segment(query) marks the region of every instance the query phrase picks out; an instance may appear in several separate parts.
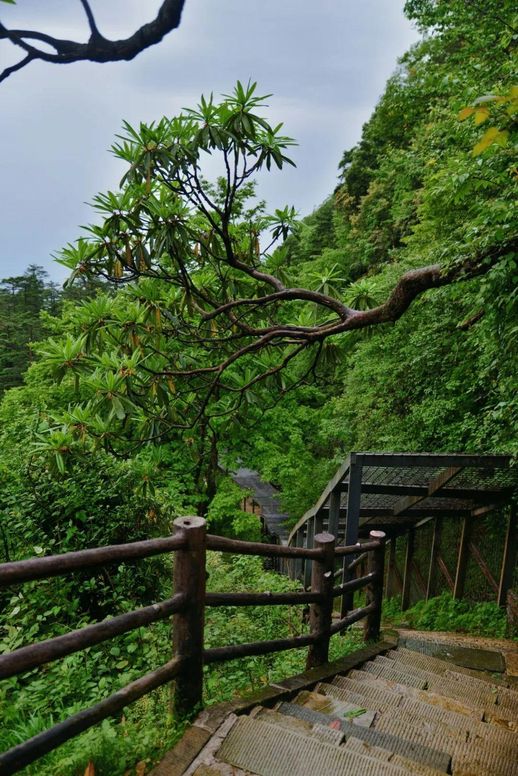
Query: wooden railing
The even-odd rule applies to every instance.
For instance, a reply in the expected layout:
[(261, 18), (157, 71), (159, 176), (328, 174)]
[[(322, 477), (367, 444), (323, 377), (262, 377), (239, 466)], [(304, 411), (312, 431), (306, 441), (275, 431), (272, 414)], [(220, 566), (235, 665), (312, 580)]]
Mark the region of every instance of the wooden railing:
[[(0, 564), (0, 587), (102, 566), (115, 561), (129, 561), (174, 551), (173, 578), (174, 595), (169, 599), (0, 656), (0, 678), (8, 678), (153, 622), (173, 616), (173, 657), (169, 662), (141, 677), (97, 704), (70, 717), (64, 721), (0, 755), (0, 776), (13, 774), (63, 743), (106, 718), (116, 714), (129, 703), (175, 679), (174, 709), (179, 718), (191, 715), (202, 703), (203, 665), (308, 646), (307, 668), (327, 663), (330, 637), (365, 617), (365, 640), (379, 639), (385, 546), (385, 534), (371, 531), (370, 542), (350, 547), (335, 547), (335, 537), (328, 533), (315, 535), (313, 548), (301, 548), (240, 541), (207, 534), (205, 520), (199, 517), (185, 517), (174, 520), (175, 533), (172, 537), (104, 547), (59, 555)], [(311, 562), (311, 588), (309, 592), (261, 593), (206, 593), (206, 550), (245, 555), (264, 556)], [(204, 649), (205, 607), (268, 605), (310, 604), (310, 625), (308, 634), (295, 637)], [(347, 567), (350, 571), (358, 566), (358, 553), (367, 554), (368, 567), (365, 575), (335, 587), (335, 563), (337, 558), (354, 557)], [(367, 589), (365, 606), (348, 612), (337, 623), (332, 621), (334, 599), (362, 588)]]

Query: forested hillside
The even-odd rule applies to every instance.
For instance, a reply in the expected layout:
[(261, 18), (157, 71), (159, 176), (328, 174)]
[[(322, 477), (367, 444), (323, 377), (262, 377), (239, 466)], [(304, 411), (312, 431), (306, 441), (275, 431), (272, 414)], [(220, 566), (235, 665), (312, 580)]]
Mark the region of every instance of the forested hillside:
[[(100, 195), (94, 203), (101, 220), (60, 256), (79, 282), (60, 294), (34, 269), (0, 284), (0, 515), (0, 560), (9, 560), (167, 534), (176, 514), (205, 514), (212, 532), (257, 539), (258, 525), (238, 507), (243, 495), (224, 473), (241, 461), (281, 489), (284, 506), (294, 522), (314, 500), (348, 450), (518, 452), (517, 350), (518, 298), (516, 124), (518, 93), (514, 85), (517, 17), (511, 0), (407, 0), (406, 13), (421, 29), (423, 39), (403, 57), (355, 147), (345, 150), (327, 200), (299, 223), (290, 208), (267, 214), (246, 174), (232, 196), (227, 243), (218, 237), (218, 215), (229, 205), (231, 168), (227, 165), (220, 180), (197, 190), (192, 181), (167, 185), (165, 171), (175, 153), (183, 175), (196, 152), (223, 153), (236, 136), (266, 168), (286, 165), (290, 140), (265, 122), (254, 89), (241, 86), (220, 104), (204, 101), (187, 119), (135, 129), (126, 126), (115, 152), (128, 163), (121, 191)], [(154, 562), (74, 577), (65, 584), (54, 580), (0, 592), (0, 648), (6, 650), (169, 595), (169, 565)], [(86, 665), (79, 654), (2, 686), (0, 701), (13, 709), (2, 744), (11, 745), (127, 682), (170, 648), (166, 624), (118, 639), (91, 654)], [(178, 734), (171, 722), (159, 725), (166, 696), (158, 693), (128, 712), (124, 737), (115, 739), (118, 724), (104, 723), (28, 773), (77, 773), (94, 754), (99, 774), (123, 774), (140, 758), (153, 757)], [(436, 264), (434, 287), (419, 294), (398, 319), (318, 337), (299, 350), (297, 336), (325, 328), (337, 309), (375, 310), (388, 299), (404, 273)], [(212, 699), (296, 667), (296, 658), (250, 659), (230, 679), (214, 669), (207, 676)], [(248, 590), (261, 571), (251, 563), (233, 568), (215, 561), (212, 584)], [(263, 624), (256, 610), (236, 617), (235, 630), (245, 635), (261, 625), (277, 634), (295, 632), (289, 612)], [(276, 324), (285, 338), (260, 351), (249, 345), (255, 335)], [(257, 301), (257, 287), (281, 295), (266, 312)], [(223, 614), (211, 631), (214, 645), (226, 626)], [(215, 297), (227, 314), (224, 324), (213, 314)], [(227, 365), (237, 341), (245, 352)], [(291, 584), (270, 576), (268, 589)], [(283, 290), (271, 290), (270, 276), (281, 279)], [(218, 251), (230, 258), (230, 268), (217, 263)], [(245, 296), (248, 300), (233, 318), (233, 305)], [(291, 298), (285, 288), (305, 291)]]

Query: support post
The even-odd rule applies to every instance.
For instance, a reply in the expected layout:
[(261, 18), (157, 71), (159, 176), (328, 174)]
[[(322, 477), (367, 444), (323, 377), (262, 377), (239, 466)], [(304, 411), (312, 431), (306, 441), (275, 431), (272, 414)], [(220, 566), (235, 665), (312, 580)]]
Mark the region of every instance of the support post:
[(200, 517), (194, 516), (174, 519), (175, 533), (184, 533), (187, 540), (187, 547), (176, 552), (174, 559), (173, 574), (174, 592), (186, 595), (187, 604), (183, 610), (173, 616), (173, 642), (174, 656), (182, 659), (182, 665), (175, 684), (174, 703), (174, 712), (177, 717), (190, 716), (202, 702), (203, 686), (204, 613), (206, 573), (206, 521)]
[(364, 627), (364, 641), (379, 641), (382, 609), (386, 534), (381, 531), (371, 531), (369, 535), (369, 541), (375, 541), (376, 540), (380, 542), (380, 546), (376, 549), (370, 552), (368, 556), (368, 574), (372, 573), (376, 575), (372, 582), (366, 587), (366, 605), (374, 604), (374, 610), (367, 616)]
[[(315, 516), (309, 519), (307, 523), (306, 546), (308, 549), (313, 547), (315, 532)], [(304, 577), (303, 582), (305, 591), (309, 589), (311, 584), (312, 566), (312, 560), (306, 557), (304, 567)]]
[(463, 519), (460, 543), (458, 555), (453, 595), (454, 599), (461, 599), (464, 594), (464, 590), (469, 552), (469, 545), (473, 528), (473, 518), (470, 516)]
[(329, 521), (328, 532), (337, 539), (339, 530), (340, 504), (341, 498), (341, 493), (339, 490), (331, 491), (329, 505)]
[(396, 593), (395, 575), (396, 573), (396, 560), (397, 538), (394, 534), (390, 539), (388, 543), (389, 547), (387, 570), (386, 597), (389, 598), (393, 597)]
[(426, 600), (436, 595), (437, 590), (438, 562), (438, 557), (441, 551), (442, 531), (443, 520), (441, 516), (436, 516), (434, 520), (434, 526), (430, 556), (430, 560), (429, 569), (426, 592)]
[(314, 641), (309, 647), (306, 665), (306, 669), (320, 666), (328, 662), (330, 631), (332, 620), (334, 575), (334, 559), (335, 537), (326, 532), (317, 534), (314, 539), (314, 547), (322, 550), (322, 558), (313, 562), (311, 581), (311, 591), (323, 594), (324, 600), (320, 603), (311, 604), (310, 611), (310, 634), (320, 634), (319, 638)]
[(412, 563), (413, 559), (415, 542), (415, 529), (411, 528), (408, 532), (407, 537), (407, 545), (406, 550), (403, 583), (401, 610), (404, 611), (409, 608), (410, 604), (411, 580)]
[(507, 592), (512, 586), (514, 571), (516, 565), (518, 544), (517, 527), (517, 509), (515, 504), (511, 504), (504, 548), (498, 594), (498, 605), (502, 606), (506, 605)]
[[(351, 457), (351, 461), (349, 475), (349, 486), (347, 496), (347, 509), (344, 542), (344, 546), (350, 546), (358, 543), (359, 522), (361, 495), (362, 464)], [(342, 618), (345, 617), (346, 613), (353, 608), (353, 603), (354, 593), (350, 592), (345, 594), (342, 598), (341, 614)], [(346, 572), (346, 567), (355, 557), (350, 555), (348, 559), (344, 558), (344, 567), (343, 582), (345, 583), (351, 579), (351, 574)]]

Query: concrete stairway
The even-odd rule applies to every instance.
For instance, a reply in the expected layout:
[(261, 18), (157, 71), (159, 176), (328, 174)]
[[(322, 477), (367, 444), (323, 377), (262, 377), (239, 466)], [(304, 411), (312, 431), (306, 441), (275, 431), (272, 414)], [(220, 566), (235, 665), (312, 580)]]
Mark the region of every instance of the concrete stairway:
[(262, 776), (395, 776), (453, 774), (457, 776), (518, 776), (518, 691), (506, 685), (505, 679), (494, 680), (491, 675), (467, 669), (413, 650), (398, 648), (367, 662), (343, 675), (337, 675), (328, 683), (318, 683), (312, 691), (302, 691), (290, 702), (280, 702), (272, 709), (257, 705), (248, 715), (228, 719), (223, 733), (208, 758), (198, 760), (185, 772), (186, 776), (232, 775), (255, 774)]

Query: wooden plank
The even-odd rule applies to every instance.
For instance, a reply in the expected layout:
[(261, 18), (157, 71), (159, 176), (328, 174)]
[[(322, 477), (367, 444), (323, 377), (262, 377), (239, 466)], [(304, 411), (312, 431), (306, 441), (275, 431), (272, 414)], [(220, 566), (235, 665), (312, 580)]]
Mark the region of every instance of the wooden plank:
[(442, 532), (443, 521), (441, 517), (435, 517), (434, 528), (430, 553), (430, 560), (426, 592), (425, 596), (427, 601), (428, 599), (436, 595), (437, 587), (437, 575), (438, 565), (437, 561), (441, 550)]
[(454, 582), (452, 577), (442, 557), (439, 554), (437, 557), (437, 564), (446, 581), (452, 593), (454, 589)]
[(499, 587), (492, 574), (488, 566), (480, 552), (478, 548), (474, 543), (470, 541), (468, 546), (470, 552), (480, 568), (485, 577), (493, 589), (495, 593), (498, 593)]
[(454, 598), (459, 599), (463, 597), (469, 552), (469, 545), (473, 528), (473, 517), (464, 517), (462, 527), (459, 550), (458, 552), (456, 573), (453, 594)]
[(512, 587), (513, 577), (517, 559), (518, 540), (517, 533), (517, 511), (516, 507), (513, 503), (510, 507), (506, 537), (502, 562), (501, 571), (498, 594), (498, 604), (503, 607), (506, 603), (507, 591)]
[(412, 565), (415, 543), (415, 529), (411, 528), (408, 532), (407, 537), (407, 543), (405, 557), (405, 564), (403, 580), (402, 601), (401, 606), (402, 612), (409, 608), (410, 602), (410, 590)]

